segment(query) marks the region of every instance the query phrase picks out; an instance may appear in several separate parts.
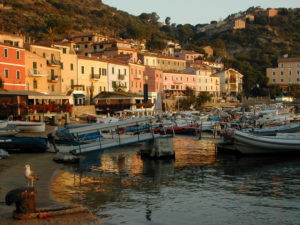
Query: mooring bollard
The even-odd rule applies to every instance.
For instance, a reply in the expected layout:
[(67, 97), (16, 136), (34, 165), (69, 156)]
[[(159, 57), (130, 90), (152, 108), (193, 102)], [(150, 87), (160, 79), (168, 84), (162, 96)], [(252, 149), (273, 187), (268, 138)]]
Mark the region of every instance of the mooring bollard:
[(14, 203), (16, 204), (16, 209), (14, 213), (18, 213), (23, 214), (32, 213), (36, 211), (35, 198), (35, 196), (37, 192), (37, 190), (32, 187), (22, 187), (20, 188), (14, 189), (8, 192), (5, 199), (7, 205), (10, 205)]

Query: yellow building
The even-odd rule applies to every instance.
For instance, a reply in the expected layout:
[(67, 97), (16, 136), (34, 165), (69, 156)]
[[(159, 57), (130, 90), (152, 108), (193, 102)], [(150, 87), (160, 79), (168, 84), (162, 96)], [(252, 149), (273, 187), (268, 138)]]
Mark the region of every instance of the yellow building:
[(61, 50), (46, 46), (38, 45), (30, 45), (30, 51), (38, 56), (45, 58), (47, 62), (47, 71), (48, 89), (48, 93), (51, 94), (62, 94), (61, 89), (61, 80), (62, 82), (61, 73), (61, 68), (60, 70), (61, 64), (60, 65), (61, 59)]
[(82, 88), (82, 92), (85, 96), (87, 101), (89, 102), (90, 98), (95, 96), (101, 92), (106, 91), (108, 90), (107, 85), (108, 84), (107, 77), (107, 71), (108, 63), (106, 60), (100, 59), (94, 57), (78, 56), (78, 82), (75, 86), (81, 86)]
[(276, 68), (267, 68), (266, 70), (267, 76), (269, 79), (268, 84), (270, 85), (277, 84), (283, 87), (287, 86), (291, 84), (300, 84), (300, 57), (296, 58), (284, 58), (278, 59), (278, 67)]
[(47, 79), (48, 75), (47, 68), (47, 63), (46, 59), (35, 54), (29, 51), (25, 51), (25, 59), (26, 63), (25, 64), (26, 84), (26, 90), (35, 91), (44, 93), (48, 93), (48, 83)]
[(77, 71), (78, 73), (77, 64), (77, 57), (76, 53), (72, 50), (72, 48), (63, 42), (61, 43), (55, 43), (54, 48), (61, 50), (60, 60), (61, 78), (61, 92), (66, 95), (69, 91), (73, 89), (75, 84), (78, 84), (78, 80)]
[(186, 62), (184, 59), (180, 59), (175, 57), (159, 56), (157, 56), (157, 61), (156, 68), (161, 70), (172, 71), (183, 71), (185, 68), (186, 70)]
[(230, 69), (226, 69), (228, 70), (218, 72), (212, 75), (212, 77), (219, 77), (220, 79), (220, 86), (221, 94), (224, 96), (237, 96), (237, 95), (242, 93), (243, 75), (237, 71), (231, 68)]

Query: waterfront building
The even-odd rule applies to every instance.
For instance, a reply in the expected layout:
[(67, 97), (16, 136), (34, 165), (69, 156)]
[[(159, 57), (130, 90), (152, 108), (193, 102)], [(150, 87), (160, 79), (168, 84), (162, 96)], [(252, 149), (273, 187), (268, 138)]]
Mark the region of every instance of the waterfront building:
[(220, 77), (218, 77), (212, 76), (214, 70), (212, 70), (209, 66), (202, 64), (201, 63), (201, 67), (198, 63), (198, 66), (194, 68), (193, 67), (187, 68), (184, 72), (195, 74), (197, 78), (195, 91), (198, 93), (202, 92), (206, 92), (210, 94), (214, 97), (219, 97), (221, 92), (220, 87)]
[(41, 92), (46, 94), (47, 92), (48, 94), (48, 80), (47, 63), (46, 59), (31, 52), (26, 50), (25, 53), (25, 57), (26, 65), (25, 63), (26, 84), (26, 90), (31, 91)]
[(121, 91), (129, 91), (129, 75), (130, 77), (129, 70), (129, 66), (128, 64), (118, 60), (114, 59), (110, 59), (108, 60), (107, 73), (107, 83), (108, 91), (110, 92), (123, 90)]
[(23, 37), (21, 36), (15, 35), (1, 31), (0, 32), (0, 77), (2, 80), (4, 87), (4, 89), (9, 90), (26, 90), (25, 77), (25, 51), (23, 48)]
[(66, 94), (70, 91), (74, 89), (74, 85), (78, 85), (79, 83), (78, 81), (77, 56), (75, 52), (68, 44), (64, 42), (59, 42), (61, 43), (55, 43), (53, 47), (60, 50), (60, 62), (61, 82), (61, 93)]
[(51, 94), (62, 94), (61, 88), (62, 84), (61, 69), (61, 50), (48, 46), (38, 45), (34, 44), (29, 46), (30, 51), (38, 56), (45, 58), (47, 63), (47, 71), (48, 89), (48, 93)]
[(145, 71), (148, 78), (147, 82), (148, 86), (148, 90), (149, 92), (153, 92), (157, 93), (163, 90), (163, 71), (161, 70), (149, 67), (148, 68), (147, 66)]
[(226, 70), (218, 72), (212, 75), (212, 77), (219, 77), (220, 79), (220, 88), (222, 96), (227, 97), (232, 96), (236, 97), (237, 95), (242, 93), (243, 75), (237, 71), (231, 68)]
[(102, 92), (104, 92), (108, 90), (107, 84), (108, 80), (107, 75), (108, 62), (106, 60), (100, 59), (93, 57), (82, 56), (78, 56), (78, 82), (74, 86), (78, 87), (77, 88), (78, 93), (76, 94), (80, 94), (84, 95), (86, 102), (90, 102), (93, 97)]
[(192, 89), (196, 90), (197, 82), (197, 77), (195, 74), (189, 73), (178, 72), (168, 71), (163, 71), (163, 89), (166, 94), (167, 92), (167, 96), (184, 96), (184, 92), (186, 89), (188, 87)]
[(300, 57), (296, 58), (282, 58), (278, 59), (278, 66), (275, 68), (267, 68), (266, 70), (267, 76), (269, 79), (268, 84), (271, 85), (277, 84), (281, 86), (284, 89), (286, 89), (288, 85), (293, 84), (300, 84)]
[[(144, 85), (147, 81), (148, 77), (146, 76), (145, 67), (144, 65), (133, 63), (129, 63), (129, 69), (130, 73), (129, 80), (129, 89), (131, 92), (138, 93), (143, 93), (144, 89)], [(148, 90), (149, 92), (149, 89)]]

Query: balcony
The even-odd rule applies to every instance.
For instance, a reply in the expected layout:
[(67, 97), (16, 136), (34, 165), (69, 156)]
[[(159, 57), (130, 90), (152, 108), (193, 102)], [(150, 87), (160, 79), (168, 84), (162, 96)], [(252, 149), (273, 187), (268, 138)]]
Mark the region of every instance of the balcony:
[(60, 65), (60, 62), (54, 59), (55, 60), (47, 60), (47, 65)]
[(184, 82), (180, 80), (173, 80), (173, 83), (176, 84), (182, 84)]
[(135, 74), (134, 78), (137, 79), (141, 79), (143, 77), (139, 74)]
[(90, 74), (91, 79), (96, 80), (100, 80), (101, 79), (101, 75), (99, 74)]
[(29, 76), (36, 77), (46, 77), (47, 76), (45, 72), (43, 70), (35, 69), (30, 69), (28, 72)]
[(48, 78), (48, 82), (55, 83), (57, 83), (59, 80), (58, 75), (56, 75), (53, 77), (49, 76)]
[(118, 77), (119, 80), (124, 80), (125, 79), (125, 75), (119, 74)]

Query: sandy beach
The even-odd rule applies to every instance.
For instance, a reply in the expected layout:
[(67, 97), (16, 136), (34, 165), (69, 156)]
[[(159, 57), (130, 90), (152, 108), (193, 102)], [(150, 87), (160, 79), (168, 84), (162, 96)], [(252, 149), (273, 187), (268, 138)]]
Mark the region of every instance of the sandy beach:
[[(41, 177), (34, 185), (37, 190), (36, 201), (36, 208), (60, 206), (63, 204), (54, 201), (56, 200), (51, 199), (49, 187), (52, 179), (56, 176), (56, 171), (62, 167), (62, 164), (58, 164), (53, 161), (54, 153), (42, 153), (40, 154), (12, 154), (6, 159), (0, 160), (0, 218), (1, 216), (0, 225), (24, 225), (35, 225), (46, 224), (44, 225), (56, 224), (101, 224), (105, 223), (91, 215), (84, 217), (74, 217), (50, 219), (19, 221), (12, 218), (12, 214), (15, 209), (15, 205), (9, 206), (5, 205), (5, 196), (10, 190), (21, 187), (27, 186), (27, 181), (24, 176), (24, 164), (30, 164), (32, 169)], [(64, 205), (71, 205), (66, 202)]]

